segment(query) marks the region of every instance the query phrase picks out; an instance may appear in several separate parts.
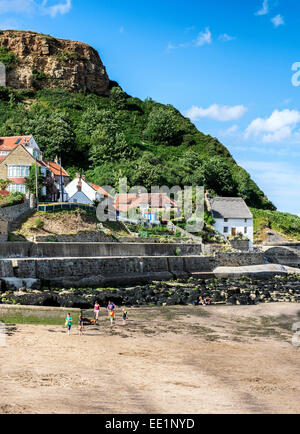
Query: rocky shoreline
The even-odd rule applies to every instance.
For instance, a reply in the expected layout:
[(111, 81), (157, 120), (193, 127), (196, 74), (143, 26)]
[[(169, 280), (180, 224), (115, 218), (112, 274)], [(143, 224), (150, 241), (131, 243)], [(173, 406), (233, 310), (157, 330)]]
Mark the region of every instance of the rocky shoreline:
[(27, 291), (21, 288), (18, 292), (7, 291), (0, 294), (0, 304), (16, 304), (33, 306), (46, 306), (88, 309), (92, 308), (96, 300), (103, 306), (107, 305), (108, 301), (112, 300), (119, 306), (136, 306), (187, 305), (194, 304), (200, 297), (208, 297), (212, 300), (212, 304), (253, 305), (260, 303), (281, 302), (287, 302), (300, 303), (300, 276), (278, 276), (267, 279), (256, 279), (248, 277), (227, 279), (198, 279), (178, 280), (170, 282), (152, 282), (152, 284), (130, 287), (76, 289), (59, 289), (31, 290)]

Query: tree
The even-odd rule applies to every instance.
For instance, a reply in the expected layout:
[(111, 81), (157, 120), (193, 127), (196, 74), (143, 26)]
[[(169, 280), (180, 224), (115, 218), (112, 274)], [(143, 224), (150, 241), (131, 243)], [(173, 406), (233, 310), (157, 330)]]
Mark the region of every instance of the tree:
[(37, 174), (38, 195), (40, 199), (42, 196), (42, 189), (45, 185), (45, 179), (41, 174), (41, 170), (39, 165), (38, 164), (36, 169), (36, 164), (33, 164), (30, 169), (29, 174), (29, 175), (25, 180), (25, 185), (27, 190), (34, 196), (36, 196), (36, 172)]
[(237, 195), (237, 184), (233, 178), (231, 170), (229, 165), (224, 160), (219, 157), (212, 157), (204, 159), (203, 166), (203, 173), (206, 187), (214, 190), (217, 194), (226, 196)]
[(149, 192), (152, 186), (161, 186), (165, 184), (165, 178), (164, 176), (165, 172), (164, 167), (159, 159), (154, 155), (148, 152), (146, 152), (137, 162), (136, 166), (136, 170), (134, 174), (133, 181), (135, 185), (144, 186)]
[(92, 134), (91, 141), (92, 145), (90, 151), (90, 159), (94, 167), (101, 165), (107, 162), (112, 162), (132, 158), (133, 156), (133, 149), (127, 142), (124, 134), (116, 131), (118, 130), (114, 128), (109, 124), (99, 126), (96, 131)]
[(42, 151), (45, 160), (53, 160), (58, 155), (62, 154), (62, 158), (65, 162), (69, 154), (70, 156), (75, 140), (75, 135), (73, 125), (66, 115), (56, 111), (51, 113), (36, 113), (28, 122), (26, 129), (26, 133), (34, 136)]
[(157, 107), (153, 108), (149, 116), (148, 123), (144, 133), (145, 138), (157, 144), (167, 145), (178, 144), (177, 142), (180, 140), (180, 131), (178, 123), (178, 118), (173, 108), (169, 106), (164, 107)]
[(122, 110), (126, 108), (127, 95), (126, 94), (118, 85), (111, 90), (110, 99), (111, 105), (114, 109), (118, 110)]

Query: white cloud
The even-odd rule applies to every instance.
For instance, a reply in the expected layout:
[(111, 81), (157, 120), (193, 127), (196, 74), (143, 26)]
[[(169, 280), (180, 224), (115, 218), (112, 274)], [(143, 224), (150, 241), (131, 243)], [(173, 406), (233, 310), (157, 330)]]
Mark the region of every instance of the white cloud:
[(70, 11), (72, 7), (72, 0), (65, 0), (65, 2), (63, 3), (56, 4), (52, 6), (47, 6), (48, 0), (44, 0), (42, 6), (43, 10), (45, 14), (49, 15), (54, 18), (55, 17), (59, 14), (64, 15)]
[(221, 35), (220, 34), (219, 39), (223, 42), (227, 42), (235, 40), (236, 38), (225, 33)]
[(278, 15), (271, 19), (271, 21), (274, 25), (276, 28), (282, 25), (285, 25), (285, 22), (283, 17), (279, 14)]
[(21, 13), (31, 11), (32, 9), (35, 5), (35, 1), (33, 0), (0, 0), (0, 14), (9, 13)]
[(212, 35), (209, 28), (207, 27), (204, 32), (200, 32), (197, 38), (196, 42), (195, 42), (197, 47), (202, 46), (206, 44), (211, 44), (212, 42)]
[(283, 140), (291, 138), (297, 125), (300, 121), (300, 111), (286, 109), (281, 111), (277, 110), (274, 111), (269, 118), (258, 118), (252, 121), (246, 130), (245, 135), (246, 140), (251, 136), (256, 137), (263, 133), (262, 140), (264, 143), (279, 142)]
[(263, 0), (263, 3), (261, 9), (254, 14), (258, 16), (267, 15), (269, 12), (269, 0)]
[(225, 137), (230, 136), (237, 132), (239, 130), (239, 126), (238, 125), (234, 125), (230, 127), (225, 130), (221, 130), (219, 133), (220, 136)]
[(49, 15), (54, 18), (59, 14), (63, 15), (67, 13), (71, 10), (72, 4), (72, 0), (61, 0), (61, 2), (49, 6), (49, 0), (0, 0), (0, 14), (9, 13), (21, 14), (22, 13), (30, 14), (37, 13), (43, 15)]
[(241, 118), (247, 112), (247, 107), (241, 105), (233, 106), (229, 106), (214, 104), (209, 107), (205, 109), (201, 107), (194, 106), (185, 112), (185, 115), (193, 121), (197, 121), (201, 118), (209, 118), (223, 122), (235, 120)]
[(190, 41), (184, 43), (174, 44), (170, 42), (169, 43), (167, 47), (167, 51), (168, 51), (180, 48), (194, 47), (198, 47), (213, 43), (212, 42), (212, 35), (209, 28), (207, 27), (204, 32), (200, 32), (197, 37), (197, 39)]

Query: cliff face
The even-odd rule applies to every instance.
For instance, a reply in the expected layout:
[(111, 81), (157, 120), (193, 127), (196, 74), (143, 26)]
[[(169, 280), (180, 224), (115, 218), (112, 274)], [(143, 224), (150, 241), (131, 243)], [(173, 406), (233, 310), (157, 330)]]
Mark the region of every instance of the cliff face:
[(20, 31), (0, 31), (0, 61), (6, 64), (7, 69), (6, 80), (6, 85), (16, 89), (50, 89), (59, 88), (71, 91), (78, 91), (91, 92), (100, 95), (109, 95), (110, 81), (105, 68), (99, 56), (98, 52), (89, 45), (75, 41), (71, 41), (53, 38), (53, 37), (32, 32)]

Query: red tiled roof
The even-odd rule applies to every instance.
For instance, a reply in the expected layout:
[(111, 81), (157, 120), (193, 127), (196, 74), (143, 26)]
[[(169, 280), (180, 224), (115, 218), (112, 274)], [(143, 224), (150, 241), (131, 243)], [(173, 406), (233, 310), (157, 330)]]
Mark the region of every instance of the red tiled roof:
[(0, 195), (6, 197), (4, 196), (8, 196), (10, 194), (9, 191), (5, 190), (0, 190)]
[(54, 175), (60, 176), (61, 174), (61, 168), (62, 170), (62, 176), (65, 177), (69, 177), (69, 175), (58, 163), (52, 162), (44, 161), (45, 164)]
[(85, 181), (93, 188), (93, 189), (97, 191), (103, 195), (107, 197), (113, 197), (108, 193), (102, 188), (97, 185), (90, 182)]
[(27, 144), (33, 136), (13, 136), (11, 137), (0, 137), (0, 150), (3, 151), (11, 151), (15, 149), (18, 145), (22, 145), (23, 146)]
[(120, 211), (127, 211), (132, 208), (136, 208), (142, 204), (147, 204), (153, 208), (164, 208), (168, 203), (172, 208), (177, 207), (176, 202), (169, 197), (166, 193), (144, 193), (140, 194), (119, 194), (116, 199), (116, 208)]

